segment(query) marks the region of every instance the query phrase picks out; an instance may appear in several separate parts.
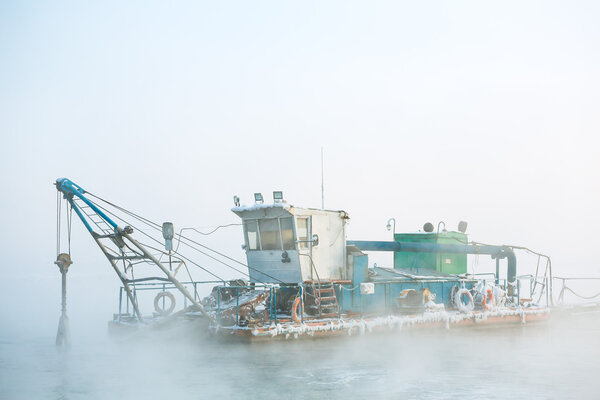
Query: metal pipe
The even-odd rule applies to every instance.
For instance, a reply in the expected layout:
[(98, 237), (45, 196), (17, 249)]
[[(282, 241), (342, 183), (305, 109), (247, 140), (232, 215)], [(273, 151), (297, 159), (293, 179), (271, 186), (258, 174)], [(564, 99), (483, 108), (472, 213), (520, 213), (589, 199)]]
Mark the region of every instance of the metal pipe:
[(60, 316), (56, 339), (56, 346), (61, 347), (66, 347), (70, 345), (70, 330), (68, 318), (66, 312), (66, 275), (68, 270), (64, 267), (60, 267), (61, 276), (62, 280), (61, 301), (61, 316)]
[(451, 244), (429, 243), (386, 241), (347, 241), (348, 245), (355, 246), (364, 251), (384, 251), (403, 252), (426, 253), (468, 254), (486, 254), (498, 259), (507, 258), (508, 267), (507, 268), (507, 278), (510, 283), (514, 283), (516, 276), (516, 256), (511, 248), (507, 246), (477, 245), (472, 244), (462, 245)]
[(499, 283), (499, 275), (500, 271), (499, 260), (500, 262), (499, 258), (496, 258), (496, 271), (495, 276), (496, 274), (495, 280), (495, 284), (498, 285)]
[(97, 238), (93, 236), (94, 239), (102, 251), (105, 255), (120, 279), (127, 294), (128, 298), (131, 302), (134, 309), (134, 313), (137, 317), (140, 322), (143, 322), (142, 316), (139, 310), (137, 302), (133, 295), (133, 294), (129, 285), (127, 276), (122, 273), (119, 268), (115, 261), (111, 258), (110, 254), (102, 242)]

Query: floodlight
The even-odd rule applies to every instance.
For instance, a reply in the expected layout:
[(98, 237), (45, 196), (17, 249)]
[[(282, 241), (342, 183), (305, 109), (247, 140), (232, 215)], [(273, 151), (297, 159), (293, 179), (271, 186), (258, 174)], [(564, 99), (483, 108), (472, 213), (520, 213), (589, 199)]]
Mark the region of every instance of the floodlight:
[(233, 196), (234, 205), (237, 207), (241, 206), (240, 205), (240, 198), (236, 195)]
[(172, 240), (174, 236), (174, 227), (173, 223), (169, 222), (164, 222), (162, 225), (162, 231), (163, 237), (165, 240), (165, 247), (167, 251), (171, 251), (173, 249), (172, 244)]
[(254, 198), (256, 203), (260, 203), (262, 204), (264, 202), (263, 197), (261, 193), (254, 193)]
[(273, 198), (275, 202), (282, 202), (283, 200), (283, 192), (281, 191), (273, 191)]
[(393, 223), (393, 231), (395, 235), (396, 222), (395, 218), (390, 218), (387, 222), (386, 227), (389, 232), (392, 228), (392, 221)]

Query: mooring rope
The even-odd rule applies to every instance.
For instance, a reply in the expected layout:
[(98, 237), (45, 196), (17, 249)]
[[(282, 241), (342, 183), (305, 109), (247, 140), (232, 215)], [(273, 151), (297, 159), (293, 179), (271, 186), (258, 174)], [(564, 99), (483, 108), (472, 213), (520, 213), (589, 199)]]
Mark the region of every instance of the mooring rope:
[(567, 290), (572, 293), (576, 296), (582, 299), (587, 300), (591, 300), (600, 296), (600, 292), (596, 294), (593, 296), (583, 296), (577, 293), (570, 288), (566, 286), (564, 286), (561, 291), (561, 295), (559, 297), (563, 296), (563, 292), (566, 290)]

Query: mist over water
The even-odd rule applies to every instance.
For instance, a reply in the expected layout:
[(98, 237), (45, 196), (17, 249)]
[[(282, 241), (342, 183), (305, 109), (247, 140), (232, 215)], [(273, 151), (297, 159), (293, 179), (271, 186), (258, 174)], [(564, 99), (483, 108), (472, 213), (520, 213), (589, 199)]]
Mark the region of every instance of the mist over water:
[[(4, 1), (0, 2), (0, 169), (5, 194), (0, 197), (0, 241), (2, 248), (0, 303), (0, 400), (26, 399), (349, 398), (523, 398), (600, 398), (600, 316), (593, 314), (510, 328), (400, 331), (387, 335), (250, 344), (216, 342), (187, 331), (126, 340), (110, 339), (105, 324), (118, 309), (118, 279), (81, 222), (75, 219), (69, 249), (74, 263), (68, 273), (68, 308), (74, 344), (64, 355), (53, 344), (60, 311), (60, 274), (53, 263), (57, 255), (55, 178), (68, 177), (85, 189), (157, 223), (172, 221), (177, 229), (192, 227), (205, 232), (240, 221), (230, 210), (233, 195), (239, 195), (243, 204), (253, 204), (252, 193), (283, 190), (285, 199), (299, 207), (320, 207), (324, 176), (325, 208), (346, 210), (351, 217), (348, 240), (391, 240), (386, 221), (393, 217), (396, 232), (415, 232), (427, 222), (445, 221), (450, 231), (462, 220), (469, 222), (468, 239), (485, 243), (521, 245), (551, 256), (554, 276), (600, 277), (596, 251), (600, 218), (600, 160), (598, 152), (600, 73), (600, 3), (592, 1), (562, 2), (413, 2), (391, 1), (357, 2), (138, 2)], [(234, 225), (194, 239), (238, 260), (245, 260), (242, 229)], [(239, 273), (200, 255), (193, 259), (226, 280), (241, 278)], [(599, 281), (570, 281), (568, 287), (587, 298), (600, 291)], [(492, 272), (496, 264), (488, 257), (469, 257), (469, 273)], [(536, 273), (536, 256), (518, 254), (518, 274)], [(369, 254), (369, 265), (392, 266), (392, 254)], [(554, 300), (562, 290), (559, 281), (554, 282)], [(582, 301), (568, 291), (566, 303)], [(324, 173), (319, 158), (324, 147)]]
[(156, 335), (126, 339), (76, 337), (69, 351), (61, 353), (48, 341), (16, 338), (9, 340), (3, 338), (0, 344), (0, 399), (108, 399), (121, 398), (144, 399), (173, 398), (324, 398), (414, 398), (437, 399), (463, 396), (489, 398), (595, 398), (598, 391), (600, 314), (588, 314), (569, 318), (555, 317), (551, 322), (504, 328), (489, 328), (438, 330), (407, 330), (383, 334), (320, 340), (293, 340), (250, 344), (215, 341), (192, 332), (161, 332)]

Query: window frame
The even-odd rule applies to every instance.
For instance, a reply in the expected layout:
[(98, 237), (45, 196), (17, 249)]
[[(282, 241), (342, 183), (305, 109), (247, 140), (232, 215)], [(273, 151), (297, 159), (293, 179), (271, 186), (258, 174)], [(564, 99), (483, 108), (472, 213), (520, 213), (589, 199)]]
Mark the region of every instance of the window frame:
[[(244, 236), (246, 248), (247, 251), (281, 251), (298, 250), (297, 235), (296, 228), (295, 219), (293, 215), (283, 217), (263, 218), (253, 218), (243, 219), (244, 232)], [(277, 220), (277, 224), (279, 232), (279, 249), (263, 250), (262, 235), (259, 221), (264, 220), (270, 220), (268, 219), (274, 220), (273, 219)], [(291, 218), (292, 236), (294, 244), (293, 249), (284, 249), (284, 245), (281, 218)], [(256, 249), (251, 249), (249, 245), (249, 240), (247, 228), (247, 224), (252, 222), (256, 224), (256, 231), (258, 238), (258, 245)]]

